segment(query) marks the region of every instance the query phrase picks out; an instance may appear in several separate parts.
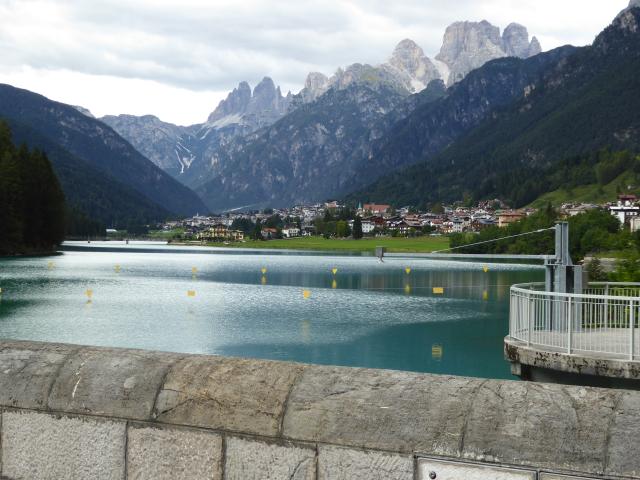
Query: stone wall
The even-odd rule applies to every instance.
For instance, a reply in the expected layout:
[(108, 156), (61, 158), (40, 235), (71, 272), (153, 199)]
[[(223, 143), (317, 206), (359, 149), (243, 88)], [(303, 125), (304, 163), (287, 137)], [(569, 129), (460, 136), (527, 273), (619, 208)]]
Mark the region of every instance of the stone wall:
[(0, 341), (0, 477), (11, 479), (291, 479), (408, 480), (434, 478), (441, 480), (486, 479), (539, 479), (554, 480), (579, 477), (640, 478), (640, 392), (418, 374), (403, 372), (317, 366), (278, 362), (41, 343)]

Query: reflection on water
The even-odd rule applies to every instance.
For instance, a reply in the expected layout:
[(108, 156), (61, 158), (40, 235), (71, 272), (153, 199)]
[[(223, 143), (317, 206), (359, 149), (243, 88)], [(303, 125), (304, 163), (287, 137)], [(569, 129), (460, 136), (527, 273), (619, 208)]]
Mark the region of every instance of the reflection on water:
[(508, 293), (510, 284), (543, 279), (542, 269), (530, 266), (431, 261), (423, 259), (387, 258), (383, 264), (374, 257), (358, 256), (265, 254), (261, 252), (207, 251), (199, 248), (145, 247), (77, 244), (53, 261), (49, 258), (0, 259), (0, 337), (278, 359), (307, 362), (503, 378), (510, 378), (508, 364), (502, 359), (502, 340), (508, 329)]

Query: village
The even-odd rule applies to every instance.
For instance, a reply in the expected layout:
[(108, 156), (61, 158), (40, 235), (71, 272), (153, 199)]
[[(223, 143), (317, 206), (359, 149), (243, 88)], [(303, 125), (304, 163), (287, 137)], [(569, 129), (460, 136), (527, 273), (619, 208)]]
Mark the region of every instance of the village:
[[(353, 209), (334, 201), (311, 205), (301, 205), (291, 208), (244, 212), (230, 212), (217, 215), (197, 216), (167, 222), (160, 227), (163, 232), (180, 231), (181, 240), (193, 240), (203, 242), (241, 242), (248, 238), (264, 240), (322, 235), (326, 238), (335, 237), (348, 237), (352, 235), (357, 217), (359, 219), (362, 236), (372, 237), (379, 236), (409, 237), (427, 235), (445, 235), (468, 232), (479, 232), (486, 228), (496, 226), (501, 228), (518, 221), (536, 212), (533, 208), (512, 210), (499, 199), (481, 202), (475, 207), (437, 205), (427, 212), (422, 212), (410, 207), (395, 209), (389, 204), (364, 203)], [(561, 205), (559, 211), (562, 217), (571, 217), (592, 209), (606, 209), (620, 220), (622, 225), (628, 225), (632, 232), (640, 230), (640, 204), (635, 195), (619, 195), (617, 201), (602, 205), (582, 203)]]

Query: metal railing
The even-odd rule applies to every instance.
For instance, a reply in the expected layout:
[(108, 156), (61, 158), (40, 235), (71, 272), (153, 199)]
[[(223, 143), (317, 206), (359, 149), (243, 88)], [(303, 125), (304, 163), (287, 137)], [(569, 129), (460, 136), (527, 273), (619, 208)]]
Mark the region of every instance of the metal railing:
[(509, 335), (513, 339), (548, 350), (569, 353), (584, 353), (609, 358), (618, 358), (632, 360), (640, 359), (640, 283), (590, 283), (582, 294), (575, 294), (547, 292), (543, 283), (531, 283), (511, 286)]

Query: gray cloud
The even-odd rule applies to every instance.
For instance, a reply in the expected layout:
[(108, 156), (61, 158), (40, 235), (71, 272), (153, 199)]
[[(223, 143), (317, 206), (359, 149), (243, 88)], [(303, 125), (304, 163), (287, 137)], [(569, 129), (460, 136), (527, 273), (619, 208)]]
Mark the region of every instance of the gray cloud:
[(3, 52), (0, 69), (5, 72), (25, 68), (153, 81), (172, 87), (198, 92), (226, 92), (243, 79), (254, 83), (267, 74), (286, 89), (299, 90), (308, 71), (334, 72), (337, 67), (356, 62), (377, 64), (386, 60), (397, 42), (407, 37), (418, 42), (430, 57), (438, 53), (445, 27), (455, 20), (487, 20), (503, 28), (513, 20), (523, 24), (540, 38), (545, 49), (567, 43), (586, 44), (627, 4), (628, 0), (564, 0), (455, 0), (322, 0), (245, 0), (241, 2), (226, 0), (0, 0), (0, 46)]

